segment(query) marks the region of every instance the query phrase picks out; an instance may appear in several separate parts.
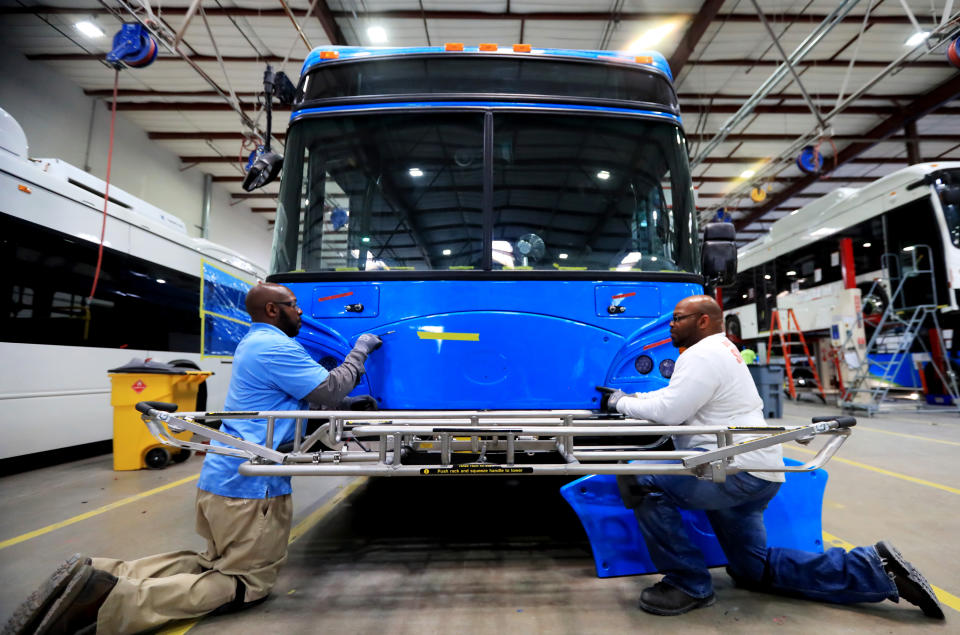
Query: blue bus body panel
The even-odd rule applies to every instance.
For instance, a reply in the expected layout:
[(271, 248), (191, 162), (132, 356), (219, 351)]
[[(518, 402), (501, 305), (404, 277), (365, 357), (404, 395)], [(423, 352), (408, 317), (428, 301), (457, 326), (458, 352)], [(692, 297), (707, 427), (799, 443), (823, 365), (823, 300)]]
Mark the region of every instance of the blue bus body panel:
[[(586, 50), (543, 48), (534, 48), (528, 53), (514, 53), (511, 46), (495, 52), (480, 51), (478, 46), (463, 46), (463, 53), (478, 53), (484, 55), (512, 55), (542, 57), (551, 57), (603, 61), (619, 64), (639, 65), (636, 57), (648, 57), (653, 61), (648, 65), (663, 73), (672, 83), (673, 77), (668, 63), (660, 52), (648, 51), (637, 53), (630, 53), (600, 50)], [(410, 47), (371, 47), (337, 46), (330, 45), (316, 48), (308, 55), (303, 64), (301, 74), (305, 73), (316, 65), (342, 60), (363, 59), (409, 55), (421, 55), (428, 54), (447, 55), (460, 53), (446, 51), (444, 46)], [(326, 51), (335, 51), (339, 54), (337, 60), (321, 59), (321, 53)]]
[[(365, 378), (354, 394), (374, 394), (384, 409), (538, 409), (597, 408), (599, 401), (596, 384), (610, 384), (632, 392), (656, 390), (668, 382), (658, 371), (661, 360), (676, 358), (677, 350), (669, 343), (669, 318), (678, 300), (702, 292), (702, 286), (693, 283), (564, 281), (560, 280), (503, 281), (435, 280), (431, 281), (405, 281), (289, 283), (303, 311), (303, 325), (298, 339), (316, 360), (332, 356), (339, 364), (359, 335), (368, 331), (382, 336), (385, 345), (368, 359)], [(653, 359), (652, 371), (643, 376), (635, 369), (635, 358), (642, 354)], [(622, 304), (624, 311), (612, 314), (601, 309), (605, 302)], [(347, 311), (346, 306), (362, 304), (362, 310)]]

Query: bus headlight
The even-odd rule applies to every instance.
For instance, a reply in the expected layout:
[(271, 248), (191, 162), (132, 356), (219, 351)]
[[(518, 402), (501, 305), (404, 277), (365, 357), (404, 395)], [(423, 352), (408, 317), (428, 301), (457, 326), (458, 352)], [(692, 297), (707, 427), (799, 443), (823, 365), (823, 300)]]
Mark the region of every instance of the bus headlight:
[(635, 368), (639, 374), (645, 375), (651, 372), (654, 366), (652, 358), (646, 355), (639, 355), (635, 361)]
[(659, 371), (663, 377), (669, 379), (672, 375), (674, 370), (675, 362), (673, 359), (664, 359), (659, 366)]

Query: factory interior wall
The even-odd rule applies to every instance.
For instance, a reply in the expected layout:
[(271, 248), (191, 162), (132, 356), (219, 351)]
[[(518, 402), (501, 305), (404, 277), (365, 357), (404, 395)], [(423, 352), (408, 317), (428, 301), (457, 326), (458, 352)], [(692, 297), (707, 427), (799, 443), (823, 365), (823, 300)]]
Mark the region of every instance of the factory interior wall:
[[(67, 77), (41, 62), (30, 61), (20, 52), (5, 49), (0, 52), (0, 106), (18, 121), (26, 134), (30, 156), (37, 158), (59, 158), (100, 178), (105, 179), (109, 142), (110, 100), (95, 99), (85, 95), (82, 89)], [(176, 154), (149, 140), (147, 133), (118, 112), (117, 116), (110, 184), (181, 218), (186, 225), (191, 236), (200, 236), (203, 193), (203, 173), (200, 166), (181, 171), (181, 162)], [(229, 193), (214, 182), (208, 239), (233, 249), (264, 268), (268, 268), (272, 231), (266, 220), (254, 213), (244, 204), (232, 205)], [(114, 76), (113, 69), (103, 66), (103, 87), (112, 88)]]

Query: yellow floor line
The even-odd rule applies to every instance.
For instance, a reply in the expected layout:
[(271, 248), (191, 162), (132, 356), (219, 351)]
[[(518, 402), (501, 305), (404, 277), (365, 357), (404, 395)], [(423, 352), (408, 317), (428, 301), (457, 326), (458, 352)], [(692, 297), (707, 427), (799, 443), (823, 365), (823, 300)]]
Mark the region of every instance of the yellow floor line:
[[(931, 584), (932, 589), (941, 603), (956, 611), (960, 612), (960, 597), (952, 594), (943, 589)], [(824, 531), (823, 534), (824, 544), (842, 548), (848, 551), (856, 546)]]
[(884, 430), (869, 427), (857, 424), (855, 431), (863, 431), (874, 432), (896, 436), (918, 440), (956, 446), (960, 446), (960, 442), (950, 441), (915, 435)]
[[(368, 481), (367, 477), (360, 477), (346, 486), (332, 498), (297, 524), (291, 531), (288, 543), (290, 545), (317, 524), (341, 502), (352, 494)], [(158, 635), (182, 635), (187, 632), (204, 618), (200, 617), (164, 628), (158, 631)]]
[(73, 517), (63, 521), (49, 525), (40, 529), (0, 542), (0, 549), (6, 548), (95, 516), (137, 501), (149, 496), (159, 493), (198, 479), (200, 474), (197, 474), (123, 499)]
[[(933, 482), (903, 474), (886, 470), (866, 464), (834, 456), (829, 462), (839, 462), (907, 481), (934, 488), (949, 492), (955, 494), (960, 494), (960, 488), (957, 488)], [(811, 455), (815, 455), (816, 451), (791, 446), (786, 448), (789, 451), (795, 451)]]

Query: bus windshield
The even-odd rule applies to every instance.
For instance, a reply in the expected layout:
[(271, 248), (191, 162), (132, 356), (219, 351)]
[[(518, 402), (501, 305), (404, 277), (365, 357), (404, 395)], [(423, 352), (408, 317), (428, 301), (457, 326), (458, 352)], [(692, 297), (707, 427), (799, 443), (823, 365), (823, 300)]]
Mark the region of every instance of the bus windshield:
[(444, 270), (586, 270), (699, 272), (699, 246), (684, 136), (674, 123), (657, 119), (593, 114), (551, 114), (550, 110), (489, 112), (440, 109), (304, 118), (289, 127), (271, 273), (314, 271)]

